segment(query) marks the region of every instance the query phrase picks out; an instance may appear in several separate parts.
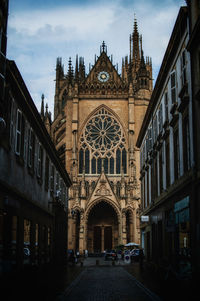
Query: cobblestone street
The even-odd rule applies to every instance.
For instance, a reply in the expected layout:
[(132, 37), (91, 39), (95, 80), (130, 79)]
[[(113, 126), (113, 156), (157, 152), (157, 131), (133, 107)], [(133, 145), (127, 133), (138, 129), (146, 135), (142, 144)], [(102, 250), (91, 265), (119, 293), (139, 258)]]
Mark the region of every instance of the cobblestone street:
[[(123, 268), (124, 263), (123, 261), (117, 262), (115, 266), (112, 266), (112, 261), (105, 261), (102, 259), (88, 258), (84, 263), (85, 268), (82, 272), (60, 296), (58, 296), (57, 301), (124, 301), (137, 301), (162, 300), (138, 281), (130, 274)], [(98, 264), (99, 265), (95, 266), (96, 260), (99, 260)]]

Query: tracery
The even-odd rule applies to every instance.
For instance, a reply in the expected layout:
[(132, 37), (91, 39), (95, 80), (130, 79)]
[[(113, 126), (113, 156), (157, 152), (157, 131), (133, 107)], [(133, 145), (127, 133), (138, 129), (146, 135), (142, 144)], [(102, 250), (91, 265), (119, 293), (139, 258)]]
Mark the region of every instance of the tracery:
[(104, 108), (101, 108), (89, 119), (84, 128), (82, 134), (80, 138), (79, 159), (79, 173), (81, 174), (83, 171), (83, 167), (85, 167), (85, 174), (101, 174), (103, 163), (105, 173), (110, 174), (120, 174), (122, 171), (122, 165), (125, 173), (127, 172), (127, 159), (126, 142), (124, 134), (122, 127), (118, 121), (109, 111)]

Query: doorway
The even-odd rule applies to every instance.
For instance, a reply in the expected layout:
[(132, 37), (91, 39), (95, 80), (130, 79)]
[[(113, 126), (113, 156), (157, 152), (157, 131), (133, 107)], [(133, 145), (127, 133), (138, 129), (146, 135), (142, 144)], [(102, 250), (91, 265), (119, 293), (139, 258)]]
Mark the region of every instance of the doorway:
[(119, 238), (118, 223), (118, 218), (116, 212), (112, 206), (107, 202), (102, 200), (102, 201), (96, 204), (91, 210), (88, 217), (87, 230), (87, 245), (86, 247), (90, 253), (102, 252), (107, 249), (113, 249), (118, 243)]

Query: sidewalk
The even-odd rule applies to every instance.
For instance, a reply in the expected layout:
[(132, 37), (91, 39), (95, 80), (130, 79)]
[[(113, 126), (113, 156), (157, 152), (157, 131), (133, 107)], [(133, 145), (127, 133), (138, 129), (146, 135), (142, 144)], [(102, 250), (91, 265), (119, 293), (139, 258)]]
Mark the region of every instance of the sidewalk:
[(165, 279), (165, 277), (159, 270), (155, 270), (149, 266), (144, 263), (143, 269), (140, 268), (139, 263), (135, 262), (128, 265), (124, 266), (125, 269), (139, 281), (145, 286), (160, 297), (164, 301), (168, 301), (174, 299), (185, 301), (192, 300), (190, 301), (200, 300), (198, 295), (195, 296), (194, 289), (191, 282), (186, 281), (180, 281), (172, 277)]

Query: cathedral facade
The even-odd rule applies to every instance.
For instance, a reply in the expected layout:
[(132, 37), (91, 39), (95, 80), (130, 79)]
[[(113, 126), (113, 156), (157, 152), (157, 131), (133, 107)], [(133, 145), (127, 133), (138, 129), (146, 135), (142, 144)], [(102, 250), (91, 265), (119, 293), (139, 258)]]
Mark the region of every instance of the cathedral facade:
[(144, 59), (142, 47), (142, 38), (139, 34), (135, 19), (133, 31), (130, 37), (130, 55), (122, 59), (121, 75), (113, 64), (112, 58), (107, 53), (107, 47), (103, 41), (100, 50), (100, 55), (95, 57), (94, 64), (86, 75), (83, 57), (76, 56), (76, 64), (74, 69), (69, 58), (68, 73), (64, 75), (64, 69), (61, 58), (57, 58), (56, 73), (56, 81), (54, 107), (54, 120), (51, 125), (47, 110), (43, 113), (46, 126), (50, 133), (58, 151), (59, 155), (69, 174), (73, 183), (69, 190), (69, 206), (68, 215), (69, 219), (68, 232), (68, 248), (78, 250), (82, 253), (86, 249), (90, 252), (101, 252), (129, 242), (140, 243), (140, 227), (139, 223), (140, 203), (140, 156), (135, 144), (152, 92), (152, 64), (149, 58)]

